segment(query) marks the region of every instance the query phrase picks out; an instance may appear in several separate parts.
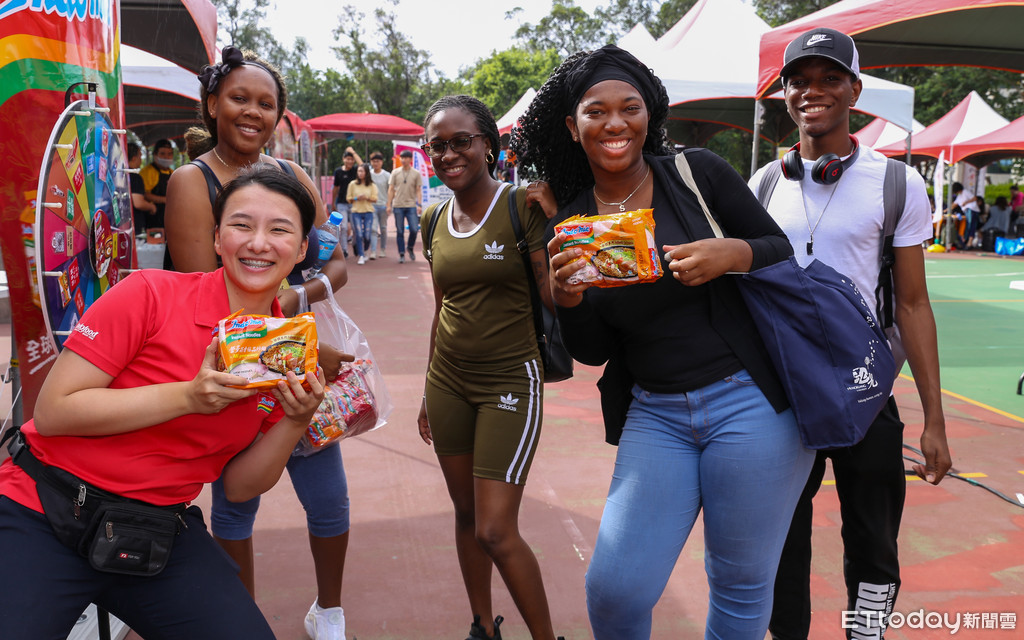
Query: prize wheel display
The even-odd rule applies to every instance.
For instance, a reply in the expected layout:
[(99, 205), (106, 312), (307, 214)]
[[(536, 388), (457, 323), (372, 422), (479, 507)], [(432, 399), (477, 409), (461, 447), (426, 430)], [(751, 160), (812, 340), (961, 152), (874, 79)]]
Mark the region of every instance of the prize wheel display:
[(86, 309), (133, 268), (134, 239), (129, 180), (126, 161), (118, 135), (124, 131), (114, 129), (104, 109), (95, 107), (95, 97), (91, 93), (89, 100), (79, 100), (69, 105), (61, 115), (51, 134), (41, 168), (35, 225), (36, 267), (41, 306), (48, 330), (59, 350)]

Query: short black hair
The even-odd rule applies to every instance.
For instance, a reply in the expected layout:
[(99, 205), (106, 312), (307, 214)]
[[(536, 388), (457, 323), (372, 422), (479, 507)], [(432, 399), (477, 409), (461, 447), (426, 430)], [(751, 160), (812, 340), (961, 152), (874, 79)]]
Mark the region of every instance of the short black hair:
[(495, 119), (488, 107), (477, 98), (467, 95), (449, 95), (439, 99), (429, 108), (424, 120), (424, 130), (437, 114), (448, 109), (460, 109), (472, 116), (480, 130), (490, 143), (491, 153), (491, 159), (488, 163), (488, 173), (493, 176), (500, 148), (500, 138)]
[(213, 212), (216, 226), (220, 225), (226, 204), (231, 195), (243, 188), (254, 185), (262, 187), (286, 197), (294, 202), (299, 210), (304, 237), (308, 236), (313, 226), (316, 215), (316, 206), (312, 197), (307, 189), (296, 177), (269, 165), (258, 163), (243, 170), (221, 190), (214, 203)]
[(126, 158), (130, 160), (141, 154), (141, 149), (140, 145), (134, 142), (128, 142), (126, 146)]
[(168, 139), (164, 138), (165, 139), (160, 139), (155, 143), (153, 147), (153, 151), (154, 155), (162, 148), (169, 148), (173, 150), (174, 146), (172, 142)]
[(373, 151), (370, 156), (370, 160), (379, 159), (383, 161), (384, 157), (382, 153), (378, 151)]

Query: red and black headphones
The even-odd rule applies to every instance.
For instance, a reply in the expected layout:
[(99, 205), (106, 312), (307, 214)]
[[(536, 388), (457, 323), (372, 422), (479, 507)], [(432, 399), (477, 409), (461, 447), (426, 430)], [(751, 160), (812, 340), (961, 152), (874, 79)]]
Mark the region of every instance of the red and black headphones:
[[(811, 169), (811, 178), (815, 183), (829, 185), (836, 183), (842, 175), (856, 160), (859, 154), (859, 141), (851, 134), (850, 139), (855, 149), (846, 160), (842, 160), (839, 156), (833, 153), (824, 154), (816, 160)], [(781, 163), (782, 174), (787, 180), (800, 181), (804, 178), (804, 166), (799, 151), (801, 143), (796, 143), (783, 157)]]

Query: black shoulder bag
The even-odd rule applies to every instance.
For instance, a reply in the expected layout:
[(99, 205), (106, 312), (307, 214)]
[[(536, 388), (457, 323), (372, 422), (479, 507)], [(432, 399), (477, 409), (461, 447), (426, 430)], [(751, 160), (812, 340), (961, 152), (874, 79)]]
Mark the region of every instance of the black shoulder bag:
[(183, 516), (187, 506), (183, 503), (166, 507), (160, 507), (113, 494), (93, 486), (60, 468), (44, 465), (31, 451), (19, 427), (12, 427), (0, 442), (9, 440), (7, 447), (13, 462), (22, 468), (36, 483), (38, 496), (56, 537), (64, 544), (88, 559), (94, 569), (110, 573), (145, 576), (152, 576), (161, 572), (169, 559), (175, 537), (185, 524)]

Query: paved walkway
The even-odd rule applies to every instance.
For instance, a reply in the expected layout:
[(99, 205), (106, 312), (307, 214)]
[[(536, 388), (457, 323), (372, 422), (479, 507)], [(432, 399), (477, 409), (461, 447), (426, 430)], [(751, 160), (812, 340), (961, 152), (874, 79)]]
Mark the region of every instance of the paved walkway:
[[(359, 266), (350, 260), (351, 278), (338, 299), (370, 338), (397, 407), (388, 426), (341, 444), (349, 479), (353, 522), (343, 598), (350, 640), (462, 640), (471, 621), (453, 546), (453, 514), (433, 450), (421, 442), (413, 425), (421, 397), (432, 302), (428, 267), (422, 259), (399, 265), (393, 256)], [(907, 505), (901, 537), (905, 581), (896, 610), (907, 613), (919, 611), (961, 615), (961, 628), (955, 637), (979, 640), (1022, 637), (1024, 625), (1024, 511), (967, 482), (948, 479), (936, 488), (916, 480), (908, 483)], [(596, 388), (597, 370), (581, 366), (573, 380), (547, 386), (544, 432), (522, 506), (521, 529), (539, 557), (557, 633), (571, 640), (590, 639), (583, 589), (616, 450), (604, 444)], [(256, 531), (257, 600), (281, 640), (305, 640), (302, 619), (316, 593), (303, 513), (286, 478), (265, 496)], [(985, 474), (975, 479), (1010, 495), (1024, 491), (1024, 423), (949, 395), (946, 400), (950, 439), (958, 472)], [(839, 613), (845, 606), (838, 510), (834, 488), (826, 482), (816, 500), (812, 638), (840, 638)], [(708, 599), (699, 522), (655, 611), (654, 640), (702, 639)], [(911, 380), (901, 378), (895, 391), (907, 425), (905, 442), (917, 446), (922, 414)], [(505, 640), (527, 640), (529, 634), (496, 573), (494, 585), (495, 612), (505, 616)], [(951, 638), (949, 629), (891, 629), (889, 640)], [(994, 620), (996, 629), (965, 629), (967, 614), (977, 614), (977, 623)], [(998, 630), (1000, 613), (1015, 615), (1014, 629)], [(204, 493), (199, 502), (206, 509), (209, 497)]]

